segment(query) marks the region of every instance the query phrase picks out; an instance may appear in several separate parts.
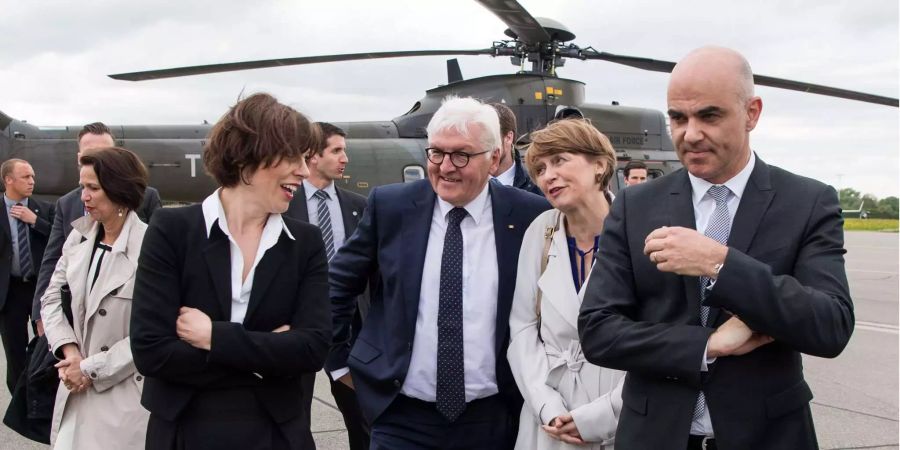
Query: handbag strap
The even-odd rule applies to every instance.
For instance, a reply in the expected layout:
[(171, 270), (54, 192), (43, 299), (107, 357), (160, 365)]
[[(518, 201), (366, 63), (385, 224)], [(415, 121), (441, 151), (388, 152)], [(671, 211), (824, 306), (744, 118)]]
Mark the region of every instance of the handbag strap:
[[(538, 278), (545, 272), (549, 259), (549, 253), (553, 240), (554, 234), (559, 230), (561, 218), (561, 212), (557, 211), (555, 216), (554, 225), (546, 227), (544, 235), (544, 246), (541, 261), (541, 269)], [(537, 320), (538, 337), (540, 338), (541, 318), (541, 310), (542, 292), (539, 287), (537, 291), (535, 311)]]

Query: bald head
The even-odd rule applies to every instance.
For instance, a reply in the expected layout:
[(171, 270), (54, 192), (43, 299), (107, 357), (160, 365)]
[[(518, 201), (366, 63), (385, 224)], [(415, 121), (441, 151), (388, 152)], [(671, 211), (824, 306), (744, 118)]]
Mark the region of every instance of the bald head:
[(676, 65), (672, 72), (669, 85), (669, 89), (680, 87), (687, 82), (699, 88), (713, 88), (719, 91), (729, 91), (734, 93), (743, 104), (754, 97), (754, 87), (752, 70), (747, 60), (739, 52), (723, 47), (708, 46), (693, 50), (680, 61)]
[(751, 156), (749, 134), (756, 126), (762, 110), (762, 101), (754, 95), (753, 75), (747, 60), (734, 50), (718, 47), (703, 47), (690, 53), (676, 65), (672, 72), (667, 93), (668, 113), (672, 138), (681, 162), (691, 174), (715, 184), (723, 183), (738, 173), (747, 163)]

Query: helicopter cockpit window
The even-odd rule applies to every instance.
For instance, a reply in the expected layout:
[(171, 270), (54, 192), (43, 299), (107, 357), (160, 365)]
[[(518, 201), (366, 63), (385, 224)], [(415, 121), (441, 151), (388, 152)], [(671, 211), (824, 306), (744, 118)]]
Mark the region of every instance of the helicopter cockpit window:
[(420, 180), (425, 178), (425, 171), (423, 167), (416, 165), (412, 165), (408, 166), (405, 166), (403, 170), (403, 182), (405, 183)]
[(584, 118), (583, 114), (577, 107), (560, 105), (557, 109), (554, 115), (554, 120), (560, 120), (570, 118)]
[(417, 111), (421, 106), (421, 102), (419, 102), (417, 101), (411, 108), (409, 111), (404, 114), (404, 115), (408, 115), (413, 113)]

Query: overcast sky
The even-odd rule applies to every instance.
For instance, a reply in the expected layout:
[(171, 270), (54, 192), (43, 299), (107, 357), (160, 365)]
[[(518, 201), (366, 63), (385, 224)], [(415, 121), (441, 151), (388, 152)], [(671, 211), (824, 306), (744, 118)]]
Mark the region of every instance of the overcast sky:
[[(0, 30), (5, 39), (0, 55), (0, 111), (37, 125), (73, 125), (98, 120), (113, 124), (188, 124), (216, 120), (241, 92), (267, 91), (318, 121), (388, 120), (403, 113), (430, 88), (446, 81), (445, 57), (432, 57), (310, 65), (134, 83), (110, 80), (106, 74), (157, 68), (272, 58), (372, 51), (487, 48), (493, 40), (504, 39), (502, 22), (474, 1), (348, 1), (118, 1), (0, 1)], [(675, 61), (695, 47), (714, 43), (738, 49), (749, 59), (755, 73), (898, 97), (898, 2), (894, 0), (794, 0), (747, 2), (725, 1), (572, 1), (520, 0), (533, 15), (557, 19), (576, 34), (575, 44), (613, 53)], [(765, 161), (840, 187), (850, 187), (882, 197), (900, 193), (900, 141), (897, 108), (759, 87), (765, 110), (751, 140), (752, 146)], [(588, 101), (664, 109), (668, 76), (605, 62), (569, 60), (559, 75), (587, 82), (586, 97)], [(465, 78), (515, 71), (508, 58), (465, 56), (458, 58)]]

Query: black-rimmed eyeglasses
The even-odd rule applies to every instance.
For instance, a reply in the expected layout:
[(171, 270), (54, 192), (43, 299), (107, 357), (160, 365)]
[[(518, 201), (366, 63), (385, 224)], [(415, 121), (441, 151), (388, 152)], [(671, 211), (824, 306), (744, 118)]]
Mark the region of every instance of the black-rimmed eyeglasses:
[(442, 164), (446, 155), (450, 155), (450, 160), (453, 166), (457, 168), (463, 168), (467, 166), (471, 157), (476, 156), (490, 152), (492, 150), (486, 150), (481, 152), (473, 153), (461, 152), (463, 151), (448, 152), (435, 148), (426, 148), (426, 154), (429, 161), (437, 165)]

